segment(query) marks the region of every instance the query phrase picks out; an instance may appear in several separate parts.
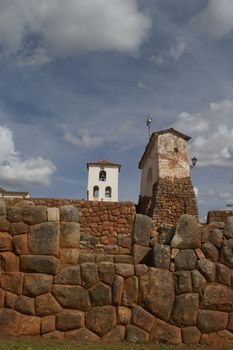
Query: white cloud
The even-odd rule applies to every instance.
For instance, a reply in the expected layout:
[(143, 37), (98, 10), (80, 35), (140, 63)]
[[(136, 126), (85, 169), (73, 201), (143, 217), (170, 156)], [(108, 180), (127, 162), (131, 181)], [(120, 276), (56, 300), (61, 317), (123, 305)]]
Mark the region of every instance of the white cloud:
[(97, 136), (91, 136), (88, 130), (86, 129), (81, 129), (78, 135), (76, 135), (68, 131), (65, 131), (64, 138), (64, 140), (73, 145), (78, 147), (89, 148), (93, 148), (101, 145), (104, 141), (103, 137)]
[(15, 149), (15, 145), (13, 139), (13, 134), (11, 130), (6, 126), (0, 126), (0, 141), (1, 145), (0, 152), (0, 182), (5, 185), (19, 186), (38, 185), (50, 185), (50, 179), (56, 168), (54, 164), (50, 161), (39, 156), (39, 157), (32, 158), (25, 160), (21, 160), (20, 155)]
[(213, 37), (221, 37), (229, 33), (233, 30), (233, 0), (209, 0), (205, 8), (192, 19), (190, 24), (192, 30), (201, 34), (207, 35)]
[(68, 0), (64, 1), (54, 0), (1, 0), (0, 5), (0, 49), (7, 54), (21, 55), (29, 64), (47, 62), (53, 57), (59, 57), (73, 55), (83, 52), (90, 51), (97, 51), (107, 50), (132, 53), (139, 48), (148, 35), (151, 26), (151, 22), (150, 18), (138, 9), (137, 0)]
[(173, 62), (177, 62), (183, 55), (185, 52), (187, 47), (187, 43), (185, 38), (182, 36), (180, 36), (176, 38), (174, 43), (171, 46), (169, 50), (162, 55), (152, 55), (150, 58), (151, 61), (160, 66), (164, 65), (168, 65)]

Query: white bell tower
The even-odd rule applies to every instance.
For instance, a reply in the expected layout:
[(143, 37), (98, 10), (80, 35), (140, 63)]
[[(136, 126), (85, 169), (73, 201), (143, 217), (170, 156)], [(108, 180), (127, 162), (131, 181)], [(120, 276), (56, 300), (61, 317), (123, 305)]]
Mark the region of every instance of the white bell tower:
[(104, 201), (110, 201), (114, 202), (118, 201), (118, 178), (121, 166), (120, 164), (113, 163), (106, 160), (102, 160), (98, 162), (87, 163), (88, 175), (87, 198), (87, 200)]

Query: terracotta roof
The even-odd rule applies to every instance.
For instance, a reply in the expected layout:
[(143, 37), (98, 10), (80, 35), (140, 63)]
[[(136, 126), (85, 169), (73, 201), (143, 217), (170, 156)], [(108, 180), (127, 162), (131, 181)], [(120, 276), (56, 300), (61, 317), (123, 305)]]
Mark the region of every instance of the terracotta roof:
[(117, 163), (114, 163), (104, 159), (105, 160), (101, 160), (96, 162), (91, 162), (87, 163), (87, 167), (88, 169), (90, 165), (104, 166), (108, 165), (107, 166), (109, 165), (110, 166), (118, 167), (120, 172), (121, 165)]
[(139, 163), (139, 169), (141, 169), (143, 165), (143, 164), (151, 150), (157, 137), (160, 135), (168, 133), (171, 133), (179, 137), (184, 139), (184, 140), (188, 141), (192, 138), (191, 137), (180, 132), (173, 128), (169, 128), (164, 130), (153, 132), (147, 145)]

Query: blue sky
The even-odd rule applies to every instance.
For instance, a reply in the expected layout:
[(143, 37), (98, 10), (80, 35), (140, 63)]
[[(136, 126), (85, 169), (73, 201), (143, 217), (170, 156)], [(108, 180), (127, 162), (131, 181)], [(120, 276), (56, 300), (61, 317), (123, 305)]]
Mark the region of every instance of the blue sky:
[(198, 164), (192, 171), (192, 181), (198, 192), (199, 209), (203, 219), (209, 209), (222, 209), (233, 202), (233, 72), (232, 66), (233, 48), (233, 0), (86, 0), (0, 0), (0, 187), (30, 191), (33, 196), (80, 198), (85, 198), (87, 181), (86, 162), (106, 159), (123, 164), (120, 176), (120, 199), (137, 201), (140, 187), (140, 174), (138, 163), (148, 139), (145, 121), (147, 114), (151, 113), (153, 118), (152, 129), (157, 130), (173, 127), (191, 136), (190, 155), (198, 157)]

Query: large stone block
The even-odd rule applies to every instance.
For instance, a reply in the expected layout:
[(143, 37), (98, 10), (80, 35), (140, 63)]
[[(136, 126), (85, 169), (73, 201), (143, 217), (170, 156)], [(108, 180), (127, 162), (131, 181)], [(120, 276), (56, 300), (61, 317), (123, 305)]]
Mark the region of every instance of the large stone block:
[(118, 306), (117, 311), (118, 319), (118, 323), (125, 325), (129, 324), (131, 319), (131, 309), (124, 306)]
[(220, 249), (223, 241), (223, 234), (221, 230), (219, 229), (214, 229), (214, 230), (210, 232), (209, 239), (210, 242), (218, 249)]
[(20, 320), (20, 315), (19, 313), (15, 311), (10, 309), (3, 308), (1, 309), (0, 310), (0, 327), (1, 333), (10, 335), (18, 333), (17, 332)]
[(126, 328), (126, 341), (130, 343), (134, 343), (147, 342), (149, 341), (149, 334), (143, 330), (133, 325), (128, 325)]
[(225, 329), (227, 326), (228, 318), (228, 314), (223, 312), (218, 311), (204, 310), (199, 310), (198, 320), (197, 321), (197, 325), (199, 329), (202, 333), (209, 333), (214, 332)]
[(206, 309), (210, 309), (220, 311), (232, 312), (233, 310), (233, 290), (230, 288), (224, 285), (220, 284), (214, 284), (216, 283), (212, 284), (207, 284), (204, 288), (202, 294), (202, 298), (201, 303), (202, 307)]
[(193, 216), (188, 214), (183, 214), (185, 215), (182, 215), (178, 223), (175, 234), (171, 242), (171, 247), (175, 248), (184, 249), (191, 249), (200, 248), (201, 246), (201, 232), (199, 231), (197, 219)]
[(124, 285), (122, 297), (122, 304), (126, 306), (132, 306), (133, 304), (138, 302), (138, 279), (136, 276), (132, 276), (127, 278), (124, 280)]
[(6, 205), (3, 199), (0, 199), (0, 217), (6, 215)]
[(58, 301), (64, 308), (77, 309), (83, 311), (89, 310), (91, 306), (89, 295), (87, 290), (80, 286), (70, 286), (58, 285), (54, 285), (52, 291), (53, 294)]
[(39, 295), (47, 293), (51, 291), (53, 281), (53, 277), (49, 275), (45, 274), (41, 274), (37, 273), (38, 274), (25, 273), (24, 277), (23, 294), (31, 297), (35, 297)]
[(22, 255), (27, 255), (29, 253), (28, 248), (28, 243), (27, 245), (28, 239), (28, 235), (26, 234), (22, 234), (24, 235), (20, 235), (13, 237), (12, 242), (13, 247), (13, 251), (17, 253), (15, 254)]
[(10, 292), (5, 292), (5, 307), (12, 309), (15, 309), (16, 299), (17, 301), (18, 296)]
[(215, 281), (216, 271), (216, 264), (207, 259), (202, 259), (204, 260), (199, 260), (197, 263), (197, 268), (205, 278), (208, 282), (213, 282)]
[(13, 272), (9, 273), (2, 273), (0, 278), (1, 280), (1, 288), (5, 290), (5, 291), (9, 291), (17, 295), (19, 295), (22, 293), (23, 279), (23, 274), (18, 272)]
[(227, 286), (231, 286), (231, 270), (226, 266), (222, 264), (218, 263), (216, 265), (216, 282), (222, 284), (223, 284)]
[(66, 222), (77, 222), (79, 221), (79, 217), (80, 215), (78, 210), (76, 206), (74, 205), (65, 205), (60, 208), (60, 220)]
[(41, 319), (41, 334), (43, 334), (51, 332), (55, 330), (56, 324), (56, 319), (55, 315), (49, 315), (51, 316), (46, 316), (42, 318)]
[(136, 214), (133, 230), (133, 238), (135, 243), (138, 244), (142, 245), (149, 246), (150, 238), (150, 233), (152, 226), (153, 222), (152, 218), (149, 217), (145, 215), (140, 214)]
[(116, 274), (120, 275), (124, 277), (129, 277), (134, 275), (134, 265), (130, 264), (121, 263), (117, 263), (116, 265), (115, 263), (115, 268)]
[(195, 345), (199, 344), (199, 343), (201, 336), (201, 332), (195, 327), (192, 326), (188, 327), (182, 328), (182, 335), (183, 343), (189, 345)]
[(51, 315), (53, 315), (59, 312), (62, 308), (54, 297), (49, 293), (41, 295), (40, 295), (35, 298), (35, 303), (36, 315), (40, 316), (41, 317)]
[(79, 249), (75, 248), (63, 248), (65, 249), (60, 249), (60, 260), (61, 266), (73, 266), (73, 265), (77, 266), (79, 261)]
[(194, 251), (190, 249), (184, 249), (186, 250), (181, 250), (176, 256), (174, 260), (176, 270), (194, 270), (196, 265), (197, 259), (197, 257)]
[(19, 270), (19, 258), (14, 253), (10, 252), (1, 252), (0, 255), (0, 272), (18, 272)]
[(115, 265), (111, 262), (103, 261), (98, 264), (99, 272), (99, 274), (101, 281), (110, 285), (112, 285), (114, 281), (115, 275)]
[(81, 269), (82, 285), (86, 288), (90, 288), (94, 285), (99, 281), (98, 267), (97, 264), (93, 263), (84, 263), (82, 264), (81, 265)]
[(0, 288), (0, 308), (3, 308), (4, 306), (5, 292), (4, 290)]
[(56, 327), (58, 330), (65, 331), (76, 329), (84, 327), (84, 322), (85, 316), (84, 312), (76, 310), (63, 310), (57, 314), (56, 317)]
[(187, 294), (178, 295), (176, 296), (174, 305), (171, 317), (173, 323), (178, 326), (180, 327), (189, 326), (194, 326), (196, 323), (198, 313), (199, 305), (199, 294), (195, 293), (185, 293)]
[(165, 223), (166, 224), (162, 224), (158, 229), (159, 237), (158, 235), (158, 240), (159, 244), (171, 245), (171, 241), (175, 233), (176, 229), (176, 227)]
[(22, 295), (18, 297), (16, 301), (15, 308), (18, 311), (23, 314), (31, 315), (35, 315), (35, 306), (34, 299), (32, 298), (27, 297), (27, 296)]
[(22, 222), (17, 222), (15, 223), (11, 223), (9, 231), (12, 236), (18, 235), (21, 234), (27, 234), (29, 229), (29, 226), (26, 224)]
[(80, 266), (67, 266), (69, 267), (65, 267), (55, 276), (54, 277), (54, 284), (65, 285), (80, 285), (81, 283), (81, 277)]
[(203, 276), (198, 270), (195, 270), (191, 272), (192, 278), (192, 282), (193, 292), (199, 293), (207, 283), (207, 282)]
[(224, 236), (228, 238), (229, 239), (233, 239), (233, 216), (230, 216), (226, 218), (226, 221), (224, 231)]
[(124, 278), (120, 276), (116, 275), (114, 280), (113, 287), (113, 292), (112, 290), (113, 295), (112, 296), (113, 300), (113, 304), (117, 306), (121, 305), (122, 301), (123, 290), (124, 284)]
[(115, 343), (123, 341), (125, 336), (125, 327), (121, 325), (119, 325), (117, 326), (111, 330), (102, 338), (104, 342)]
[(161, 244), (155, 244), (152, 249), (151, 254), (151, 266), (157, 267), (158, 268), (169, 269), (170, 265), (170, 246), (165, 245)]
[(81, 343), (95, 343), (99, 341), (100, 339), (98, 336), (89, 330), (85, 328), (82, 328), (80, 329), (66, 332), (65, 334), (65, 338), (77, 341)]
[(203, 345), (207, 345), (209, 349), (210, 347), (214, 349), (231, 349), (233, 345), (233, 334), (230, 332), (226, 330), (222, 330), (220, 331), (208, 334), (202, 334), (200, 342)]
[(220, 262), (225, 265), (232, 269), (233, 269), (233, 239), (228, 239), (230, 240), (226, 240), (222, 245), (220, 252)]
[(159, 343), (165, 343), (173, 345), (178, 345), (182, 343), (181, 330), (177, 327), (158, 319), (156, 319), (154, 323), (153, 329), (152, 329), (150, 338), (152, 342)]
[(31, 227), (30, 232), (28, 239), (28, 243), (29, 251), (32, 254), (45, 255), (58, 255), (59, 249), (60, 230), (59, 223), (55, 222), (49, 222), (45, 223), (42, 223)]
[(12, 223), (16, 222), (20, 222), (22, 218), (22, 208), (20, 207), (12, 207), (7, 209), (7, 220)]
[(3, 232), (8, 232), (10, 227), (10, 223), (4, 218), (0, 217), (0, 231)]
[(217, 248), (210, 242), (205, 242), (207, 243), (202, 244), (202, 250), (204, 253), (206, 258), (214, 262), (217, 262), (218, 260), (219, 255), (218, 252)]
[(233, 333), (233, 312), (229, 314), (228, 322), (227, 327), (227, 329)]
[(59, 269), (59, 260), (54, 257), (55, 256), (31, 255), (22, 255), (20, 258), (20, 267), (21, 271), (28, 272), (44, 273), (47, 274), (56, 275)]
[(11, 235), (10, 235), (6, 232), (0, 232), (0, 251), (7, 251), (12, 250), (12, 247), (11, 242), (12, 238)]
[(87, 328), (100, 336), (103, 336), (116, 326), (116, 311), (115, 307), (111, 306), (101, 306), (99, 307), (95, 307), (86, 313), (86, 324)]
[(63, 248), (79, 248), (80, 244), (80, 226), (78, 223), (72, 222), (63, 222), (65, 223), (61, 223), (61, 232), (60, 247)]
[(134, 264), (145, 264), (149, 265), (150, 261), (150, 259), (151, 247), (149, 247), (137, 244), (134, 244), (132, 248), (132, 253), (134, 260)]
[(53, 208), (47, 208), (47, 217), (48, 221), (60, 221), (60, 215), (59, 208), (51, 207)]
[(139, 303), (142, 307), (163, 320), (168, 321), (170, 317), (175, 297), (174, 284), (173, 273), (167, 270), (163, 269), (154, 268), (150, 268), (148, 272), (140, 278), (139, 291)]
[(93, 306), (99, 306), (108, 305), (112, 303), (112, 291), (111, 287), (101, 282), (98, 282), (97, 284), (92, 287), (89, 291), (90, 292), (91, 302)]
[(189, 271), (178, 271), (180, 272), (175, 272), (174, 275), (175, 286), (176, 294), (179, 294), (192, 292), (192, 285), (191, 272)]
[(21, 335), (28, 335), (32, 336), (39, 335), (40, 333), (41, 320), (40, 317), (32, 316), (21, 315), (20, 320), (18, 331), (18, 334)]
[(24, 207), (22, 210), (23, 221), (28, 224), (31, 225), (39, 224), (41, 223), (45, 223), (47, 220), (47, 210), (46, 206), (32, 206), (28, 207)]
[(155, 317), (141, 307), (139, 306), (135, 306), (133, 307), (132, 316), (132, 322), (133, 324), (149, 333), (150, 332), (152, 328), (154, 323)]

